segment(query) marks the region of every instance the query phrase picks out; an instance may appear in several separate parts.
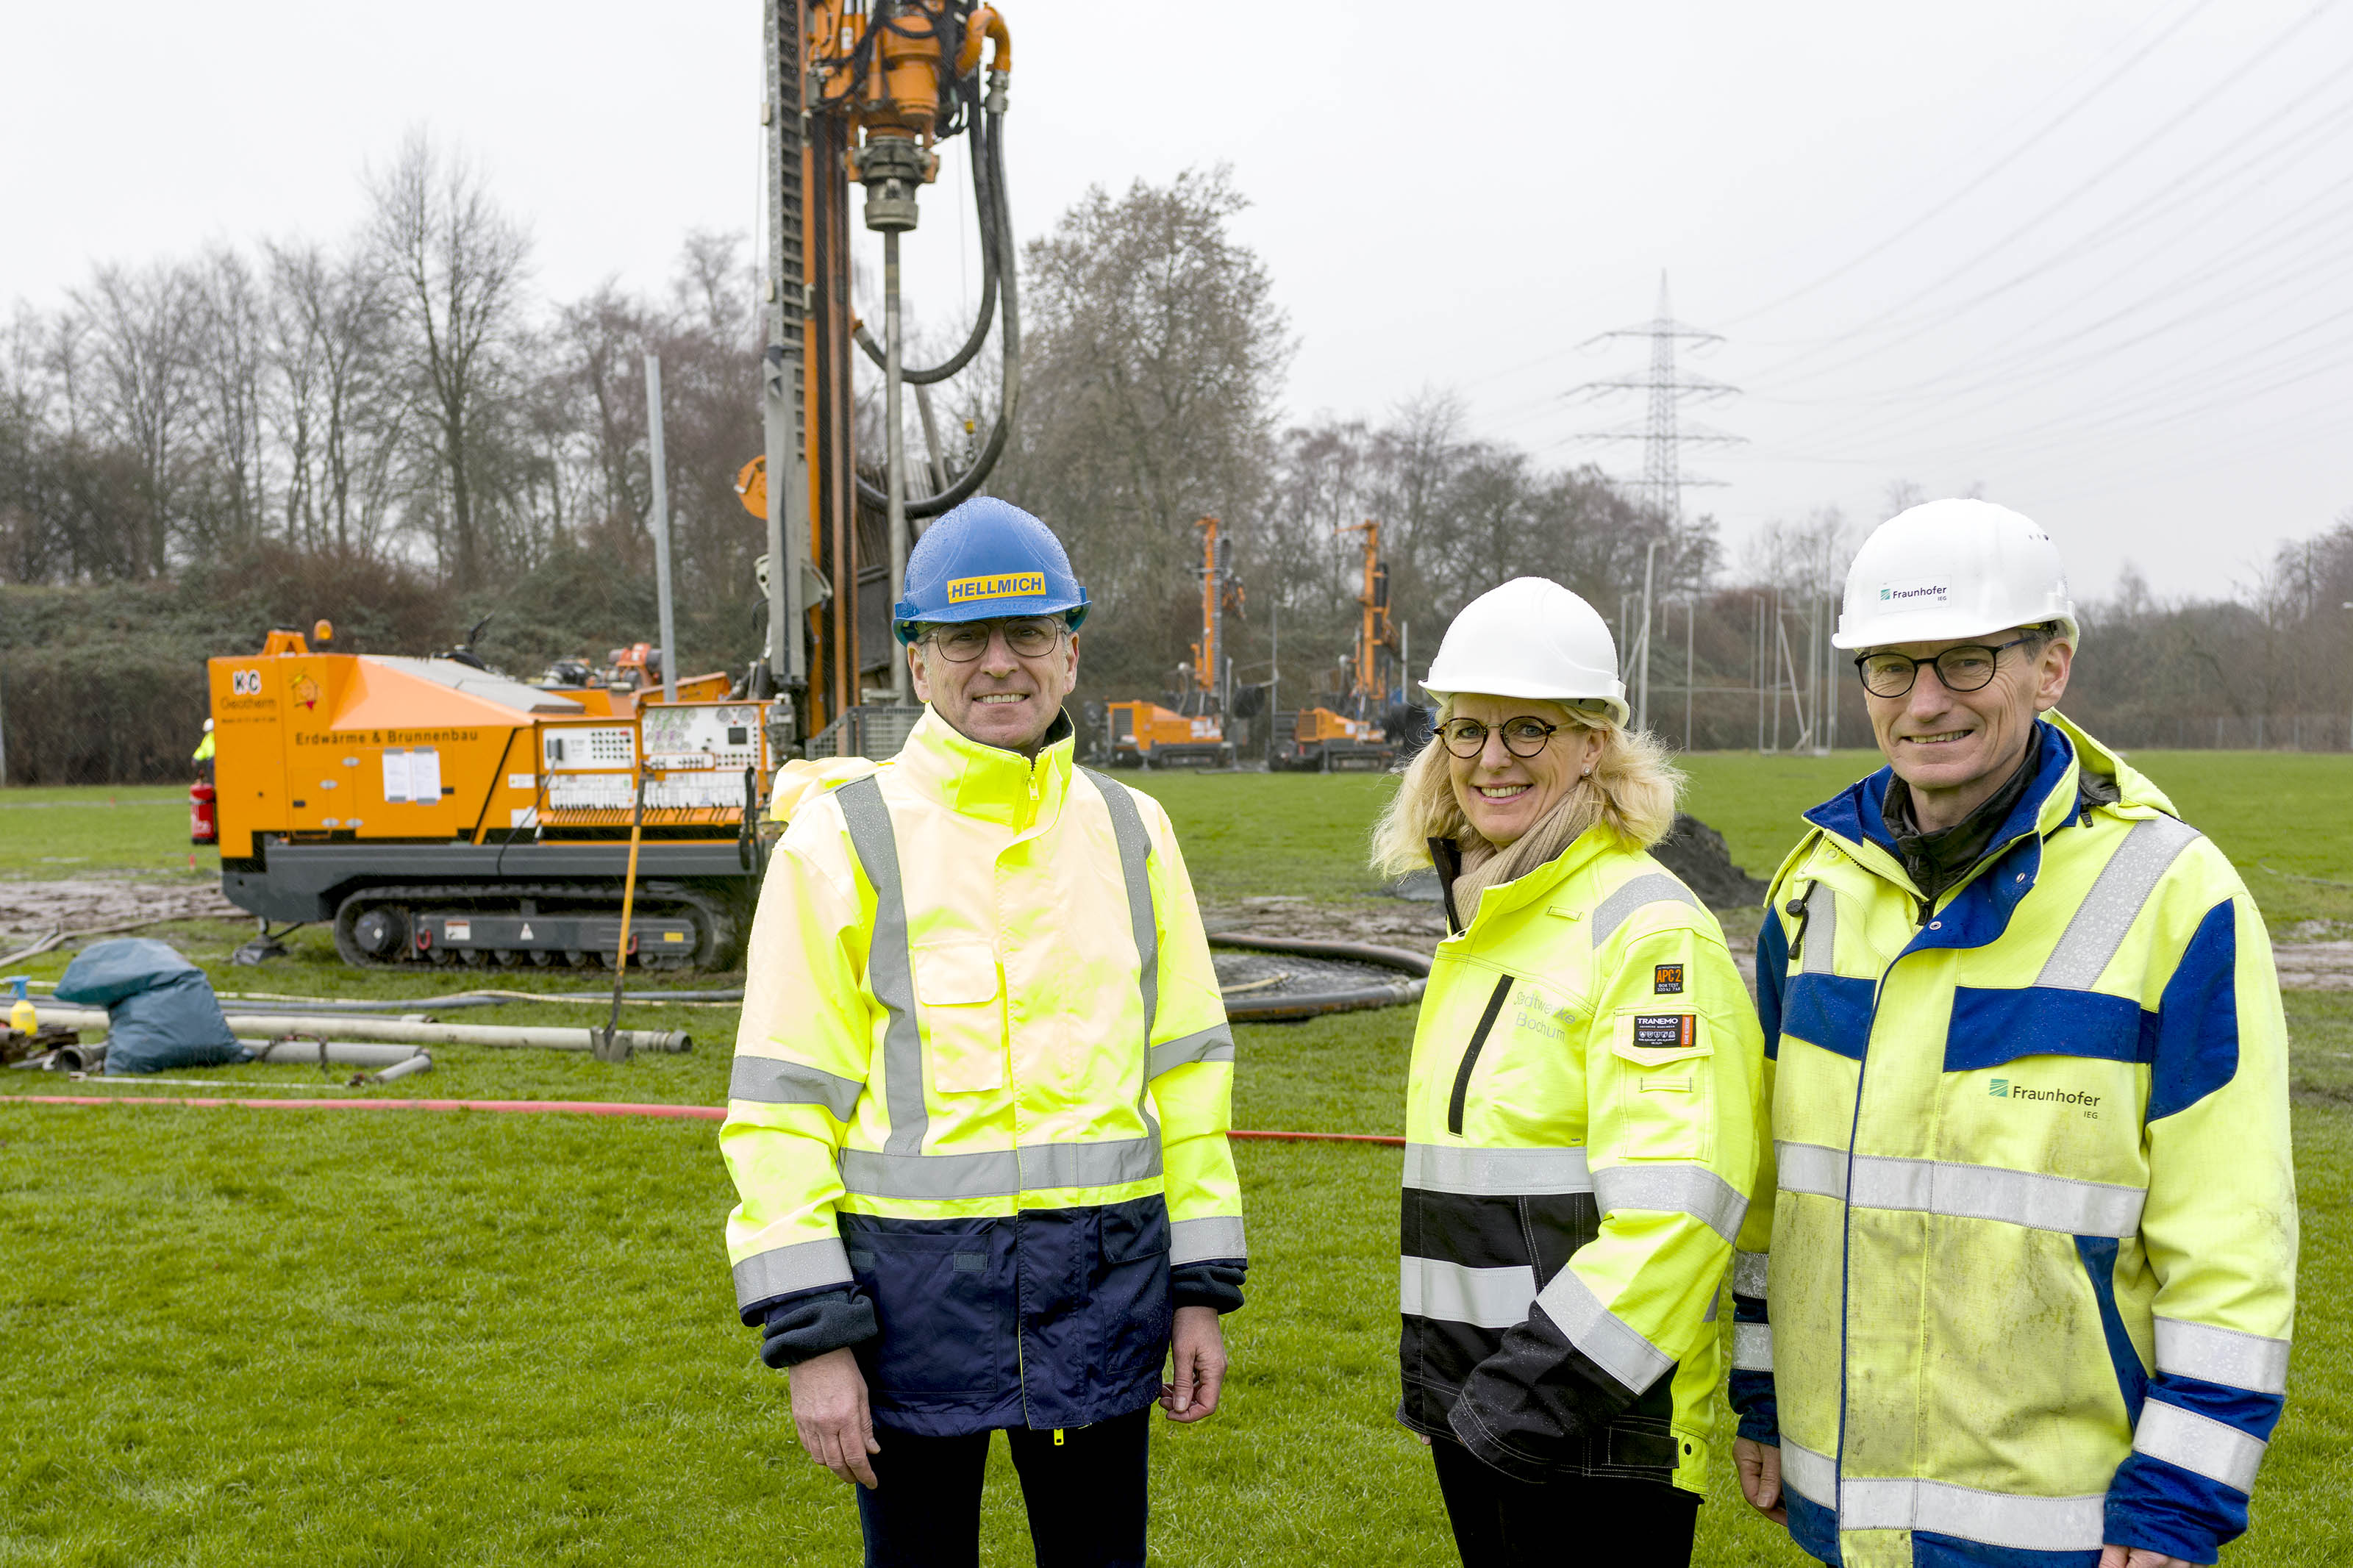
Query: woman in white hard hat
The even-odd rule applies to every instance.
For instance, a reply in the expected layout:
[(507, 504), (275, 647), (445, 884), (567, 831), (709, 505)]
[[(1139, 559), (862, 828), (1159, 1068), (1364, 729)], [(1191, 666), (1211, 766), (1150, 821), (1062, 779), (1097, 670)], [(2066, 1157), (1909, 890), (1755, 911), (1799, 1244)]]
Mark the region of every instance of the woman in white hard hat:
[(1714, 1433), (1712, 1405), (1722, 1373), (1715, 1305), (1758, 1165), (1764, 1100), (1761, 1035), (1716, 920), (1645, 850), (1671, 828), (1679, 779), (1651, 736), (1630, 732), (1613, 639), (1592, 607), (1556, 583), (1521, 577), (1468, 605), (1449, 628), (1425, 687), (1440, 704), (1434, 740), (1411, 763), (1376, 832), (1374, 863), (1388, 873), (1435, 866), (1449, 915), (1419, 1016), (1409, 1073), (1401, 1241), (1401, 1421), (1430, 1443), (1458, 1548), (1467, 1567), (1559, 1562), (1567, 1542), (1615, 1568), (1687, 1563)]

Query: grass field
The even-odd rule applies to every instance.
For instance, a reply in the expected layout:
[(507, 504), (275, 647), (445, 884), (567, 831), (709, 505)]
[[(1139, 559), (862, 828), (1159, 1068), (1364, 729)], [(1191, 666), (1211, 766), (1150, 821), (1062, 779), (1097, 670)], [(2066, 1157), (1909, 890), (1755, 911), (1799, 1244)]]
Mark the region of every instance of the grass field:
[[(781, 1385), (735, 1321), (717, 1229), (732, 1198), (707, 1123), (577, 1118), (12, 1106), (0, 1106), (0, 1564), (844, 1563), (858, 1561), (850, 1496), (794, 1447)], [(1155, 1475), (1155, 1560), (1178, 1564), (1446, 1563), (1453, 1560), (1425, 1455), (1394, 1423), (1396, 1152), (1375, 1147), (1238, 1145), (1254, 1243), (1250, 1308), (1228, 1322), (1236, 1371), (1225, 1410), (1201, 1428), (1162, 1427)], [(2226, 1562), (2311, 1568), (2353, 1557), (2345, 1461), (2353, 1424), (2353, 995), (2290, 996), (2304, 1216), (2303, 1313), (2289, 1409), (2266, 1461), (2253, 1531)], [(1169, 804), (1205, 897), (1359, 895), (1373, 887), (1357, 853), (1380, 780), (1151, 776), (1141, 781)], [(1412, 1016), (1400, 1009), (1238, 1032), (1237, 1125), (1396, 1132)], [(2341, 803), (2353, 796), (2353, 761), (2181, 752), (2139, 759), (2242, 864), (2353, 881)], [(695, 1030), (697, 1051), (609, 1067), (566, 1054), (442, 1048), (434, 1075), (385, 1090), (457, 1098), (586, 1098), (719, 1103), (733, 1010), (641, 1007), (624, 1021)], [(1721, 827), (1752, 872), (1770, 872), (1801, 809), (1859, 771), (1848, 759), (1692, 758), (1694, 812)], [(37, 875), (29, 852), (119, 855), (72, 866), (172, 869), (181, 819), (66, 798), (37, 812), (0, 809), (0, 875)], [(319, 932), (297, 933), (292, 959), (254, 970), (225, 963), (247, 928), (195, 921), (164, 929), (229, 990), (424, 995), (468, 978), (353, 975), (334, 965)], [(1720, 1472), (1696, 1561), (1740, 1566), (1806, 1561), (1733, 1499)], [(1002, 1458), (991, 1470), (987, 1560), (1028, 1561), (1018, 1499)], [(2274, 920), (2345, 918), (2326, 889), (2277, 878), (2255, 889)], [(241, 1085), (321, 1085), (317, 1068), (246, 1067), (174, 1075)], [(592, 1022), (595, 1009), (552, 1003), (485, 1014), (503, 1021)], [(524, 989), (591, 989), (593, 977), (505, 972), (483, 978)], [(57, 1080), (5, 1073), (0, 1093), (58, 1092)], [(201, 1091), (106, 1085), (94, 1091), (130, 1099)], [(25, 966), (54, 976), (61, 954)]]

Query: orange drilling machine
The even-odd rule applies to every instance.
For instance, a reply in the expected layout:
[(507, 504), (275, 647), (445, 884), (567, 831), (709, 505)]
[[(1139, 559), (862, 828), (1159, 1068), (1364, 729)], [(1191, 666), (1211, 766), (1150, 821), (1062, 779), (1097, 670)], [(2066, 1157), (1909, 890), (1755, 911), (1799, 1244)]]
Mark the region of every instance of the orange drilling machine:
[[(1011, 60), (1009, 32), (994, 8), (967, 0), (765, 0), (766, 351), (761, 395), (766, 449), (738, 479), (744, 504), (765, 522), (766, 647), (745, 678), (673, 679), (669, 700), (651, 680), (644, 647), (616, 653), (614, 682), (600, 685), (584, 660), (564, 660), (535, 684), (487, 670), (468, 647), (432, 659), (330, 653), (298, 632), (271, 632), (262, 651), (211, 660), (217, 831), (226, 893), (264, 924), (332, 922), (340, 953), (353, 963), (608, 963), (619, 951), (622, 905), (635, 887), (629, 950), (647, 965), (725, 967), (734, 961), (762, 868), (759, 822), (776, 767), (787, 757), (894, 752), (916, 716), (890, 626), (913, 526), (975, 493), (1004, 450), (1019, 396), (1018, 315), (1002, 136)], [(938, 175), (941, 143), (960, 135), (969, 146), (983, 271), (977, 318), (958, 351), (929, 368), (901, 363), (898, 241), (917, 225), (917, 193)], [(927, 388), (964, 370), (999, 327), (1002, 379), (993, 429), (956, 468), (933, 440)], [(852, 310), (852, 187), (863, 186), (862, 226), (881, 236), (883, 330), (879, 342)], [(858, 449), (854, 356), (862, 352), (880, 366), (887, 429), (879, 465)], [(901, 398), (912, 384), (931, 448), (919, 493), (911, 494)]]
[(1360, 616), (1353, 656), (1343, 661), (1345, 689), (1323, 704), (1276, 716), (1276, 740), (1271, 754), (1271, 766), (1296, 771), (1384, 771), (1395, 763), (1398, 751), (1385, 731), (1388, 710), (1400, 698), (1391, 684), (1392, 673), (1401, 685), (1403, 666), (1390, 617), (1388, 566), (1379, 556), (1377, 522), (1368, 519), (1360, 524), (1341, 526), (1335, 532), (1363, 535), (1363, 582), (1359, 595)]
[[(1003, 453), (1019, 402), (1018, 281), (1003, 151), (1012, 47), (1005, 21), (992, 6), (967, 0), (767, 0), (768, 264), (764, 415), (766, 450), (739, 475), (738, 493), (767, 528), (760, 576), (768, 605), (767, 644), (753, 691), (779, 698), (777, 749), (807, 755), (891, 754), (918, 713), (891, 626), (913, 530), (976, 492)], [(899, 241), (918, 226), (918, 193), (938, 176), (941, 142), (961, 135), (969, 153), (982, 271), (979, 307), (961, 346), (934, 366), (902, 363)], [(991, 430), (960, 468), (938, 442), (929, 390), (973, 364), (994, 329), (999, 337), (1001, 376)], [(865, 187), (860, 223), (881, 237), (880, 341), (851, 308), (851, 185)], [(859, 450), (855, 358), (862, 353), (880, 371), (884, 437), (880, 463)], [(903, 398), (911, 386), (922, 417), (926, 460), (907, 461)]]
[(1177, 669), (1180, 687), (1167, 706), (1139, 700), (1106, 703), (1107, 744), (1112, 764), (1147, 767), (1232, 767), (1237, 748), (1226, 732), (1230, 683), (1229, 660), (1226, 655), (1223, 621), (1228, 609), (1240, 613), (1243, 595), (1230, 568), (1230, 539), (1222, 535), (1219, 519), (1205, 516), (1195, 523), (1203, 535), (1203, 564), (1196, 570), (1201, 583), (1201, 639), (1191, 645), (1191, 659)]

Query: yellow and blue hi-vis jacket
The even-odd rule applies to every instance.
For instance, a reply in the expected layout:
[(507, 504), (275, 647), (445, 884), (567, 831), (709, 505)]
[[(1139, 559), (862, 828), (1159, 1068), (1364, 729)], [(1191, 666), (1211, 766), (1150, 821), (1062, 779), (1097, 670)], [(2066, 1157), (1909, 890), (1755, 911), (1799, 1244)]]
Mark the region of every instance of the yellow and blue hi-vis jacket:
[(1778, 873), (1758, 948), (1758, 1004), (1775, 1063), (1771, 1252), (1736, 1259), (1734, 1400), (1744, 1436), (1779, 1445), (1792, 1536), (1815, 1557), (1848, 1568), (1971, 1564), (2092, 1568), (2104, 1543), (2140, 1547), (2205, 1563), (2245, 1528), (2249, 1493), (2285, 1391), (2297, 1228), (2285, 1089), (2284, 1026), (2266, 929), (2233, 868), (2147, 780), (2054, 714), (2036, 726), (2037, 773), (1972, 874), (1933, 904), (1923, 903), (1884, 827), (1885, 769), (1808, 814), (1813, 828)]
[(849, 1291), (870, 1302), (880, 1331), (856, 1346), (880, 1424), (931, 1436), (1009, 1426), (1074, 1427), (1139, 1409), (1156, 1397), (1172, 1319), (1171, 1267), (1240, 1264), (1245, 1255), (1238, 1183), (1229, 1144), (1233, 1046), (1190, 884), (1166, 815), (1155, 801), (1074, 763), (1067, 718), (1033, 761), (970, 741), (928, 711), (892, 763), (812, 766), (764, 884), (748, 955), (746, 994), (721, 1145), (742, 1199), (725, 1228), (740, 1310), (748, 1324), (809, 1295)]
[[(1487, 1464), (1525, 1481), (1578, 1475), (1647, 1479), (1704, 1491), (1722, 1368), (1716, 1304), (1760, 1162), (1765, 1110), (1761, 1039), (1746, 993), (1715, 917), (1652, 858), (1596, 826), (1540, 868), (1484, 891), (1471, 922), (1438, 946), (1409, 1062), (1401, 1223), (1401, 1422), (1440, 1440), (1459, 1440)], [(1453, 846), (1432, 845), (1445, 879)]]

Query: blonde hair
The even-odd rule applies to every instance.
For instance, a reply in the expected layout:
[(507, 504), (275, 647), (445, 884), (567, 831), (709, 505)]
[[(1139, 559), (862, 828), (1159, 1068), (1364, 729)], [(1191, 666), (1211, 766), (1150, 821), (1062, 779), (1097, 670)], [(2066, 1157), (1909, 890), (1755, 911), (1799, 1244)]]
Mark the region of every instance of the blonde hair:
[(1493, 845), (1472, 826), (1453, 790), (1449, 755), (1438, 735), (1453, 715), (1454, 698), (1442, 700), (1430, 742), (1401, 770), (1400, 784), (1371, 833), (1371, 865), (1390, 877), (1430, 866), (1430, 840), (1451, 837), (1461, 851), (1462, 869), (1453, 885), (1456, 911), (1467, 925), (1484, 889), (1516, 879), (1550, 861), (1595, 825), (1604, 826), (1630, 848), (1647, 848), (1671, 831), (1683, 775), (1668, 762), (1663, 746), (1650, 733), (1629, 731), (1608, 713), (1560, 702), (1572, 725), (1601, 733), (1603, 745), (1588, 775), (1574, 783), (1553, 810), (1509, 845)]

